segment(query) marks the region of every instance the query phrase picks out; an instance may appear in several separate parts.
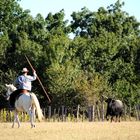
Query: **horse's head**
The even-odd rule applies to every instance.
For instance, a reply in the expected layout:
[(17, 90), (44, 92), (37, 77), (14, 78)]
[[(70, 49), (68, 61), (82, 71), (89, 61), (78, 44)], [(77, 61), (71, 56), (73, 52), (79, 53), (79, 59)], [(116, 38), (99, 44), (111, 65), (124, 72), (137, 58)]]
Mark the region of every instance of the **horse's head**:
[(5, 84), (5, 85), (7, 88), (6, 97), (8, 101), (9, 99), (9, 98), (12, 92), (16, 90), (17, 88), (12, 84)]

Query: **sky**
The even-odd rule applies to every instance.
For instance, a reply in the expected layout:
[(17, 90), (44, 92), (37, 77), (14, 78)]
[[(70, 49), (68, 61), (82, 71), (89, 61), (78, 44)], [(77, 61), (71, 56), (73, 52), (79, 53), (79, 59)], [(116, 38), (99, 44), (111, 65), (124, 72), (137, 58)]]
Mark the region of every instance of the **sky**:
[[(70, 14), (71, 16), (72, 12), (76, 12), (81, 11), (81, 8), (86, 7), (91, 11), (96, 11), (101, 7), (107, 8), (110, 4), (114, 4), (117, 0), (21, 0), (19, 3), (23, 10), (29, 9), (30, 11), (30, 13), (34, 18), (39, 12), (45, 19), (50, 11), (53, 15), (54, 14), (60, 11), (60, 10), (64, 9), (65, 15), (65, 19), (71, 20)], [(140, 0), (120, 0), (122, 3), (122, 1), (126, 3), (125, 4), (123, 8), (123, 10), (130, 14), (128, 15), (131, 16), (135, 16), (135, 17), (140, 23)]]

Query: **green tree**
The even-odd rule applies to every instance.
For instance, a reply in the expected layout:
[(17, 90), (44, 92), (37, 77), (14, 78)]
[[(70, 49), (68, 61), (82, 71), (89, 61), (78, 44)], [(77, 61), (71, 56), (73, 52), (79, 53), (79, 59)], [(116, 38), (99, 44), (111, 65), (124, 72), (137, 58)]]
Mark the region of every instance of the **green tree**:
[[(71, 25), (72, 29), (76, 36), (74, 40), (81, 40), (77, 45), (73, 47), (75, 51), (76, 57), (80, 58), (80, 61), (82, 65), (83, 70), (87, 70), (88, 72), (92, 70), (93, 73), (98, 72), (103, 75), (110, 85), (112, 90), (112, 94), (114, 94), (114, 91), (117, 91), (116, 97), (123, 97), (123, 99), (128, 98), (133, 102), (138, 102), (130, 99), (130, 98), (137, 97), (136, 93), (138, 85), (138, 80), (136, 76), (135, 69), (139, 65), (135, 66), (137, 60), (136, 56), (137, 52), (139, 33), (140, 33), (139, 26), (140, 25), (135, 18), (136, 17), (129, 16), (129, 14), (124, 11), (122, 11), (122, 7), (125, 3), (121, 3), (118, 1), (114, 4), (110, 5), (107, 9), (103, 8), (104, 7), (99, 8), (97, 12), (93, 12), (89, 11), (86, 7), (82, 8), (80, 12), (73, 12), (72, 16), (73, 20)], [(124, 84), (126, 80), (129, 84), (129, 90), (126, 90), (127, 94), (121, 93), (121, 86), (116, 86), (117, 82), (121, 80)], [(129, 97), (130, 91), (133, 96)]]

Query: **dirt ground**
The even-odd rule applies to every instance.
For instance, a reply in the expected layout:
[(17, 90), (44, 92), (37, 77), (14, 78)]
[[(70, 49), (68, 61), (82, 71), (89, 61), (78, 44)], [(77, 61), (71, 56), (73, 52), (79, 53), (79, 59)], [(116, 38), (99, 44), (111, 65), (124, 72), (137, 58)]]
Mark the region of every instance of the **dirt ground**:
[(140, 140), (140, 122), (136, 121), (138, 122), (124, 122), (118, 123), (112, 122), (114, 123), (106, 122), (46, 122), (36, 123), (36, 127), (35, 128), (31, 128), (29, 123), (21, 123), (21, 127), (17, 129), (17, 125), (15, 125), (15, 128), (11, 128), (12, 123), (0, 123), (0, 140)]

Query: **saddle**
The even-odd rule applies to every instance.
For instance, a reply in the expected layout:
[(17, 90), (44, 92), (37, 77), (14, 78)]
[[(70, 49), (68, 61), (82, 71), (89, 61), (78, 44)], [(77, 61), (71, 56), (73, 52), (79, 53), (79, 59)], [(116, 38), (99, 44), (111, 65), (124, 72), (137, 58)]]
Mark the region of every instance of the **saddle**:
[(20, 90), (21, 95), (22, 94), (27, 93), (29, 93), (29, 91), (24, 89)]
[(21, 92), (17, 95), (15, 100), (18, 100), (19, 97), (24, 94), (29, 93), (31, 93), (27, 90), (23, 89), (19, 91)]

